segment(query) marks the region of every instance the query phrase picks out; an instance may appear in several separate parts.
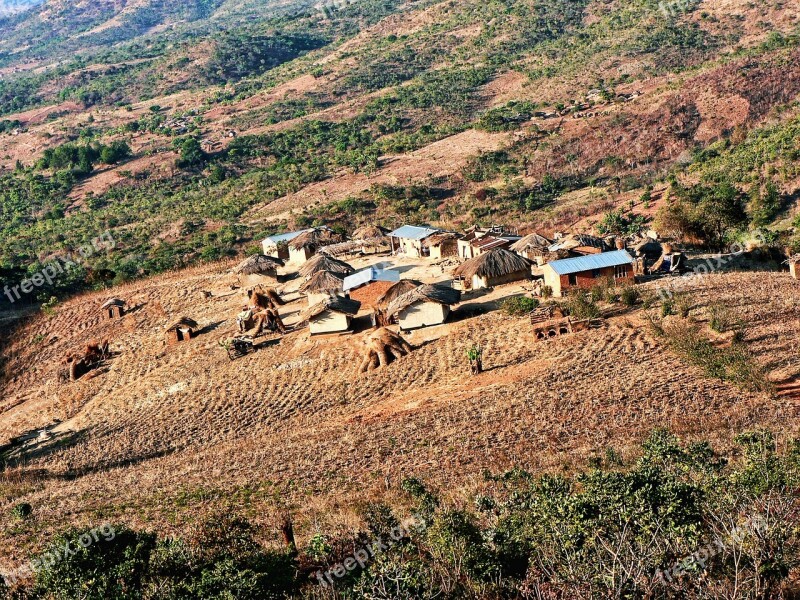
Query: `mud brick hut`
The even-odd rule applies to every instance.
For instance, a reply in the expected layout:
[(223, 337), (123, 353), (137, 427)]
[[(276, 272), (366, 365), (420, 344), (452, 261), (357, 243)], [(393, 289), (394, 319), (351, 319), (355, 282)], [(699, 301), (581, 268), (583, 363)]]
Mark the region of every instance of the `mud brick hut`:
[(387, 308), (387, 316), (396, 320), (402, 330), (411, 330), (445, 323), (451, 311), (452, 306), (459, 303), (461, 299), (460, 291), (440, 285), (422, 285), (394, 299)]
[(195, 337), (198, 326), (197, 322), (187, 317), (183, 317), (165, 329), (165, 340), (168, 345), (174, 345), (184, 341), (188, 341)]
[(300, 322), (308, 322), (311, 335), (343, 333), (351, 330), (353, 317), (355, 317), (360, 309), (360, 303), (350, 299), (339, 297), (330, 297), (308, 308), (300, 314)]
[(456, 284), (465, 290), (488, 288), (517, 281), (531, 279), (531, 263), (526, 259), (508, 250), (499, 248), (478, 256), (465, 262), (454, 270), (454, 276), (456, 280)]
[(125, 301), (117, 298), (113, 298), (104, 303), (101, 307), (101, 311), (108, 320), (113, 320), (122, 318), (125, 313)]

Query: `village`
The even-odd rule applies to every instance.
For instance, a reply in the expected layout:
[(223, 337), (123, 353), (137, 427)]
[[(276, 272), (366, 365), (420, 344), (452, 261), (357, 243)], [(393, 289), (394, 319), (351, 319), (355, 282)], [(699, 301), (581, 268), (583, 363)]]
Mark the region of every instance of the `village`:
[[(632, 306), (639, 298), (636, 284), (663, 278), (673, 278), (691, 271), (687, 257), (650, 231), (640, 236), (603, 238), (588, 234), (556, 234), (552, 239), (534, 232), (523, 236), (503, 226), (469, 228), (463, 234), (423, 225), (405, 225), (391, 232), (376, 225), (357, 228), (349, 239), (324, 226), (270, 236), (261, 242), (261, 252), (250, 256), (227, 272), (226, 287), (200, 292), (204, 298), (240, 298), (240, 312), (211, 328), (224, 334), (217, 342), (233, 361), (275, 343), (287, 334), (304, 331), (313, 339), (330, 339), (357, 334), (364, 335), (360, 372), (382, 367), (414, 350), (409, 340), (425, 341), (442, 325), (499, 309), (506, 302), (517, 299), (516, 312), (529, 316), (532, 335), (538, 342), (597, 326), (602, 314), (571, 314), (568, 301), (600, 286), (619, 291)], [(80, 352), (67, 356), (60, 380), (75, 381), (106, 363), (112, 355), (108, 341), (92, 341)], [(173, 315), (164, 330), (164, 350), (191, 341), (209, 329), (192, 315)], [(120, 320), (132, 308), (124, 297), (114, 297), (99, 307), (105, 320)], [(482, 349), (478, 346), (464, 349), (473, 374), (482, 372)], [(791, 276), (798, 280), (799, 255), (786, 260)]]

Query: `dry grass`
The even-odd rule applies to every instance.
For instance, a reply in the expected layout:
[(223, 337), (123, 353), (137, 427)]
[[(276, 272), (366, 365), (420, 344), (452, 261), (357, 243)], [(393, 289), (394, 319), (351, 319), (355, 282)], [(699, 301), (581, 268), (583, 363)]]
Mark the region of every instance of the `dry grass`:
[[(360, 337), (312, 339), (303, 331), (232, 363), (216, 343), (233, 332), (240, 294), (202, 299), (199, 290), (225, 291), (225, 279), (211, 270), (196, 270), (125, 287), (114, 293), (140, 309), (118, 322), (101, 321), (97, 309), (107, 295), (88, 295), (60, 307), (55, 317), (39, 316), (20, 329), (6, 353), (13, 378), (5, 383), (0, 408), (0, 442), (61, 419), (49, 439), (41, 438), (30, 446), (24, 461), (0, 479), (0, 514), (6, 514), (14, 502), (29, 501), (36, 511), (32, 521), (0, 525), (0, 538), (14, 536), (23, 545), (3, 544), (4, 553), (19, 559), (23, 550), (41, 542), (41, 534), (69, 523), (86, 524), (109, 518), (172, 533), (213, 507), (228, 506), (269, 521), (268, 515), (287, 504), (297, 510), (299, 538), (314, 534), (313, 522), (328, 521), (333, 528), (352, 519), (354, 505), (382, 496), (404, 476), (419, 475), (458, 496), (480, 485), (480, 472), (519, 465), (536, 470), (569, 470), (610, 445), (627, 454), (654, 426), (667, 426), (683, 437), (708, 439), (725, 447), (733, 433), (762, 424), (785, 433), (797, 433), (798, 390), (784, 382), (799, 379), (797, 285), (784, 274), (738, 274), (711, 276), (693, 292), (697, 304), (691, 313), (701, 320), (708, 302), (723, 300), (750, 323), (745, 341), (778, 386), (778, 396), (747, 392), (706, 377), (665, 350), (636, 313), (609, 321), (604, 329), (587, 331), (546, 342), (535, 342), (526, 322), (494, 313), (407, 336), (416, 351), (376, 371), (359, 375)], [(109, 338), (116, 355), (108, 371), (69, 386), (57, 383), (57, 357), (91, 339)], [(217, 328), (190, 342), (164, 350), (162, 327), (181, 313)], [(475, 342), (482, 344), (487, 372), (471, 378), (465, 350)], [(289, 323), (303, 303), (298, 300), (280, 309)]]

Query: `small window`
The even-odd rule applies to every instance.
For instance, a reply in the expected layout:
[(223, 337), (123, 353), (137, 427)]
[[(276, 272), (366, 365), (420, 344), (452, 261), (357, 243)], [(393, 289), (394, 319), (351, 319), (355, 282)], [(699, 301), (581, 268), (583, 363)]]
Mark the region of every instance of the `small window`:
[(568, 277), (568, 284), (571, 286), (577, 286), (578, 282), (577, 281), (577, 274), (569, 274)]
[(628, 266), (626, 265), (615, 266), (615, 278), (619, 279), (628, 277)]
[(593, 276), (595, 279), (603, 277), (602, 276), (602, 270), (598, 269), (594, 269), (596, 270), (593, 270)]

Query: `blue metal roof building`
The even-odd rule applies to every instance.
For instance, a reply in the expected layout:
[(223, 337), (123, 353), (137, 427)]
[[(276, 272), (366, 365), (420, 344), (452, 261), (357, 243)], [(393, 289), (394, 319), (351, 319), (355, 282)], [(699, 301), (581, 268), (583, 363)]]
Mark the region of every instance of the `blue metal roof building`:
[(439, 229), (427, 227), (409, 225), (405, 225), (389, 233), (389, 236), (392, 237), (413, 240), (422, 240), (440, 231)]
[(616, 251), (589, 255), (573, 258), (557, 260), (550, 262), (545, 265), (551, 267), (558, 275), (565, 275), (624, 265), (632, 264), (634, 260), (632, 256), (625, 250), (620, 250)]
[(345, 277), (343, 284), (343, 291), (349, 291), (370, 283), (378, 281), (398, 282), (400, 279), (400, 272), (392, 270), (383, 270), (372, 267), (366, 269)]

